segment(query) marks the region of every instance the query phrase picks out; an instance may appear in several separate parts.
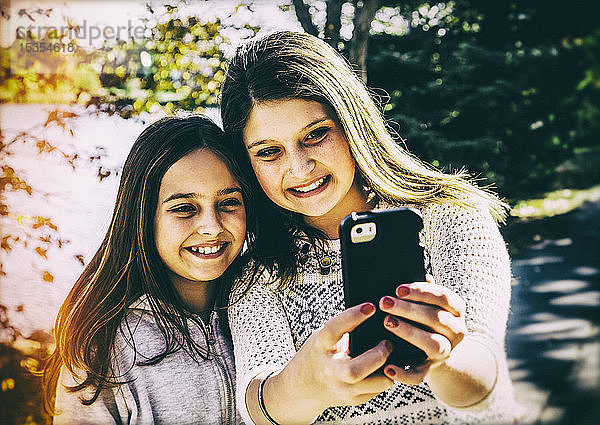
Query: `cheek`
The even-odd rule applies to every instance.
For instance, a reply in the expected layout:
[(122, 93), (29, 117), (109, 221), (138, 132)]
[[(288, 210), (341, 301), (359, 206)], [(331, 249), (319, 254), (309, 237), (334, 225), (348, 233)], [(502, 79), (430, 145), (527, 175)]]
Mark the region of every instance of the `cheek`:
[(247, 218), (245, 211), (241, 211), (243, 212), (237, 217), (236, 224), (237, 234), (236, 236), (240, 238), (243, 242), (246, 234), (246, 230)]
[(276, 193), (279, 187), (280, 176), (279, 174), (280, 172), (277, 166), (273, 164), (256, 161), (251, 161), (252, 167), (258, 182), (265, 193), (271, 197), (270, 195)]
[(232, 235), (234, 240), (234, 244), (241, 249), (245, 239), (246, 233), (246, 216), (245, 212), (241, 212), (232, 216), (228, 218), (227, 225), (227, 229)]
[(350, 151), (350, 147), (344, 138), (340, 137), (335, 139), (333, 142), (323, 147), (322, 156), (323, 158), (327, 157), (327, 163), (336, 173), (339, 177), (345, 180), (349, 178), (353, 180), (355, 169), (355, 161)]
[(160, 223), (155, 223), (155, 231), (154, 233), (156, 249), (158, 254), (160, 258), (164, 261), (167, 256), (168, 252), (168, 248), (169, 244), (168, 245), (167, 235)]
[(169, 220), (164, 218), (155, 221), (155, 232), (154, 232), (157, 251), (161, 257), (172, 253), (173, 248), (181, 243), (181, 238), (186, 232), (185, 227), (182, 223), (175, 220)]

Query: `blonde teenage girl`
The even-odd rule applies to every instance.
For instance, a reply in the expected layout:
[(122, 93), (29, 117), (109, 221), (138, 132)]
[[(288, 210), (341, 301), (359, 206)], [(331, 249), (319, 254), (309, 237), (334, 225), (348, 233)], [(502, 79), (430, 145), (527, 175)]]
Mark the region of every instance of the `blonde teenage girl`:
[[(389, 424), (508, 423), (515, 418), (512, 389), (508, 374), (504, 342), (510, 295), (510, 260), (495, 222), (504, 218), (505, 205), (494, 195), (473, 185), (465, 174), (445, 174), (415, 158), (394, 141), (367, 89), (340, 55), (318, 38), (295, 32), (278, 32), (242, 45), (231, 60), (222, 92), (222, 120), (244, 172), (253, 182), (257, 198), (257, 224), (255, 260), (266, 269), (260, 280), (240, 281), (231, 297), (230, 322), (235, 348), (239, 404), (245, 419), (260, 423), (305, 423), (316, 422)], [(338, 225), (344, 216), (356, 211), (405, 205), (420, 209), (425, 226), (420, 236), (426, 251), (425, 261), (432, 276), (426, 281), (403, 285), (376, 305), (368, 303), (345, 309), (341, 273)], [(343, 335), (373, 315), (377, 307), (388, 314), (381, 327), (421, 348), (429, 357), (423, 366), (405, 369), (386, 362), (392, 346), (385, 340), (360, 356), (349, 358)], [(324, 256), (333, 261), (329, 270), (318, 267)], [(426, 325), (427, 331), (403, 319)]]

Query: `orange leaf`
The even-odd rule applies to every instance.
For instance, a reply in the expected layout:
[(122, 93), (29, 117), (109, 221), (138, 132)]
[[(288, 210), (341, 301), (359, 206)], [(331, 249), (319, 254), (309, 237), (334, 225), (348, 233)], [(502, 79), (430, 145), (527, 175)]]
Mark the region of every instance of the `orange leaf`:
[(35, 250), (37, 253), (45, 259), (47, 259), (47, 250), (45, 250), (40, 247), (36, 247)]
[(45, 270), (42, 276), (43, 280), (47, 282), (53, 282), (54, 278), (52, 274)]
[(12, 237), (9, 235), (4, 237), (3, 237), (0, 243), (0, 248), (5, 249), (3, 250), (10, 251), (11, 249), (11, 245), (10, 247), (9, 239)]

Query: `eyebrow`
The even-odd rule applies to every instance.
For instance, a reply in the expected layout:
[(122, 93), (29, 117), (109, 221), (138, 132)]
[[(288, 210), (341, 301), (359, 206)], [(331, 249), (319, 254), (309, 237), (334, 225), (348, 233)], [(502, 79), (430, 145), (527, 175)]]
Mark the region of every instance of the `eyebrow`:
[[(256, 146), (263, 144), (267, 144), (265, 143), (276, 141), (273, 139), (263, 139), (252, 142), (245, 147), (249, 150)], [(310, 127), (322, 122), (326, 121), (330, 119), (329, 117), (324, 117), (322, 118), (318, 118), (305, 126), (298, 132), (300, 132), (304, 131)]]
[[(166, 198), (163, 202), (163, 204), (173, 200), (180, 199), (186, 199), (197, 198), (199, 197), (198, 193), (191, 192), (189, 193), (175, 193)], [(222, 189), (217, 192), (217, 196), (221, 196), (233, 193), (237, 193), (242, 194), (241, 188), (237, 187), (232, 187), (228, 188)]]

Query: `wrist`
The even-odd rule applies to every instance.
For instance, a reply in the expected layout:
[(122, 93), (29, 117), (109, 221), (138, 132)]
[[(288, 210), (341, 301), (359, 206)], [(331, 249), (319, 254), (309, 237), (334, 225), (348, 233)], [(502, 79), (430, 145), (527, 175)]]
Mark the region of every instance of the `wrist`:
[(497, 380), (498, 367), (495, 355), (487, 346), (478, 341), (466, 337), (462, 342), (455, 347), (448, 359), (432, 366), (427, 375), (425, 380), (437, 397), (443, 402), (453, 407), (464, 408), (477, 404), (488, 396), (493, 389)]
[(274, 418), (270, 415), (266, 407), (264, 399), (264, 388), (266, 384), (268, 379), (276, 372), (274, 371), (268, 374), (263, 378), (259, 384), (258, 391), (258, 404), (263, 416), (270, 424), (274, 425), (278, 425)]
[(270, 421), (280, 424), (308, 424), (313, 422), (320, 413), (328, 407), (317, 399), (304, 396), (300, 390), (301, 384), (301, 380), (288, 379), (285, 369), (277, 373), (273, 374), (265, 379), (262, 391), (263, 405), (270, 417)]

